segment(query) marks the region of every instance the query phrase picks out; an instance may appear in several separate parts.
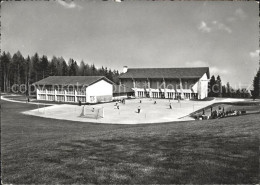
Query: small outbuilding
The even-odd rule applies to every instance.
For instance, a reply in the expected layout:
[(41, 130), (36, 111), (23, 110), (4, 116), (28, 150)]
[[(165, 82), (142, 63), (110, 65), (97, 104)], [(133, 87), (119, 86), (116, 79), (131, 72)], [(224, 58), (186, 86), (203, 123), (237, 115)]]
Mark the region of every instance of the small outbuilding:
[(60, 102), (76, 102), (80, 101), (83, 103), (92, 103), (107, 102), (112, 101), (113, 93), (113, 87), (114, 83), (110, 80), (103, 76), (50, 76), (46, 78), (34, 83), (36, 90), (37, 100), (57, 101)]

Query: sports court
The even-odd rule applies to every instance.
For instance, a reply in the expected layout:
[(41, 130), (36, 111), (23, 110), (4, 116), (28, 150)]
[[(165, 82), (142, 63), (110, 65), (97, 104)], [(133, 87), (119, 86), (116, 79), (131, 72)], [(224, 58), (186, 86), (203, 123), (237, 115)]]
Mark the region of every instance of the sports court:
[[(39, 104), (39, 108), (34, 110), (23, 112), (25, 114), (49, 118), (67, 120), (85, 122), (103, 123), (124, 124), (152, 123), (165, 122), (194, 120), (186, 116), (195, 111), (217, 102), (237, 101), (237, 99), (226, 99), (206, 101), (195, 101), (183, 100), (179, 102), (177, 100), (159, 99), (149, 99), (145, 98), (143, 99), (132, 99), (126, 100), (125, 104), (121, 103), (118, 103), (119, 107), (115, 106), (116, 102), (107, 103), (94, 105), (87, 105), (83, 106), (63, 104), (58, 105), (46, 106), (43, 104)], [(138, 109), (139, 105), (141, 110), (139, 114)], [(169, 108), (171, 103), (172, 109)], [(82, 111), (84, 106), (84, 112)], [(156, 104), (153, 103), (156, 101)]]

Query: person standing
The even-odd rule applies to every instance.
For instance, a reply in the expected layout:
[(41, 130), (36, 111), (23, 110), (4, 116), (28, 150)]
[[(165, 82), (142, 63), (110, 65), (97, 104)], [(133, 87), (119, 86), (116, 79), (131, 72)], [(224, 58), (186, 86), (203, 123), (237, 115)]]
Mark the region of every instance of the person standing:
[(170, 109), (172, 109), (172, 106), (170, 102), (169, 105)]

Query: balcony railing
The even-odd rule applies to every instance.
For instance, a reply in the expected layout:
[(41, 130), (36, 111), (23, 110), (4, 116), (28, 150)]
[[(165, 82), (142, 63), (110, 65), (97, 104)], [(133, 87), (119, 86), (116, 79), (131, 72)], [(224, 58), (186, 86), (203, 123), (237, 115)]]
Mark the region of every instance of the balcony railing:
[(57, 91), (57, 94), (65, 94), (65, 91)]
[(42, 94), (47, 92), (44, 90), (38, 90), (40, 91), (38, 92)]
[(47, 93), (50, 94), (54, 94), (54, 90), (47, 90)]
[(77, 95), (86, 95), (86, 91), (79, 91), (78, 90)]
[(67, 94), (70, 95), (74, 95), (75, 93), (75, 91), (67, 91)]

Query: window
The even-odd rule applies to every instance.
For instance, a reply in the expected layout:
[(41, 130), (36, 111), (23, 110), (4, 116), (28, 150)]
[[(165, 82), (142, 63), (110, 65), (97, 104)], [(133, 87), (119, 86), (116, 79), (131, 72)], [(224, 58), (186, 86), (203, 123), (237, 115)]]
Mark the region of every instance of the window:
[(41, 93), (45, 93), (46, 92), (45, 89), (41, 89), (41, 87), (38, 92)]
[(75, 102), (75, 97), (73, 96), (67, 96), (67, 101), (70, 102)]
[(57, 94), (65, 94), (63, 90), (59, 90), (58, 89)]
[(41, 100), (45, 100), (46, 98), (46, 96), (44, 95), (39, 95), (39, 99)]
[(65, 101), (65, 98), (66, 97), (62, 96), (57, 95), (57, 101)]
[(67, 92), (67, 94), (72, 95), (76, 94), (75, 93), (75, 91), (71, 89), (70, 88)]
[(47, 100), (52, 101), (54, 101), (55, 100), (55, 96), (53, 95), (47, 95)]
[(82, 102), (86, 102), (86, 97), (82, 97), (78, 96), (77, 99), (77, 100)]
[(79, 90), (77, 93), (77, 95), (86, 95), (86, 91), (82, 90)]

